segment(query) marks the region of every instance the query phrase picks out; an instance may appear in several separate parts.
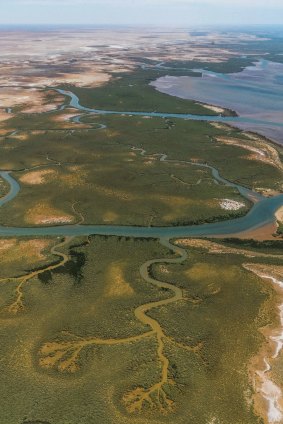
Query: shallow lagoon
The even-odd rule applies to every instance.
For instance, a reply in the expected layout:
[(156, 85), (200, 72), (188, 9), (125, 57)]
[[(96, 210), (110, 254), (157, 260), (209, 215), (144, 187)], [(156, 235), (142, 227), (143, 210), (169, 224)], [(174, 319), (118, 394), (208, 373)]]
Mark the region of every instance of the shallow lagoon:
[(202, 70), (202, 77), (177, 77), (167, 76), (160, 78), (151, 84), (163, 93), (186, 99), (191, 99), (205, 103), (215, 105), (234, 110), (240, 118), (231, 120), (231, 123), (239, 128), (257, 132), (283, 145), (283, 127), (277, 124), (283, 124), (283, 64), (262, 60), (253, 66), (248, 67), (240, 73), (228, 74), (223, 74)]

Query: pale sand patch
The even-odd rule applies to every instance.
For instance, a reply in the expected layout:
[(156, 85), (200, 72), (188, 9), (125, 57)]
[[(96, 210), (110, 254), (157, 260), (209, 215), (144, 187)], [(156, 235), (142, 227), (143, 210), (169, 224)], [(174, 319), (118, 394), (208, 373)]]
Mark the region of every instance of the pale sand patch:
[(73, 172), (77, 172), (81, 171), (81, 166), (79, 165), (71, 165), (67, 167), (68, 171)]
[(43, 135), (47, 132), (44, 130), (32, 130), (31, 133), (33, 135)]
[[(214, 52), (216, 57), (211, 56), (211, 49), (199, 48), (190, 47), (184, 54), (181, 49), (177, 49), (175, 45), (175, 49), (172, 53), (164, 55), (164, 51), (162, 57), (163, 61), (176, 61), (180, 60), (193, 61), (205, 62), (214, 63), (222, 63), (226, 61), (225, 56), (229, 55), (232, 56), (228, 50), (222, 49), (217, 49), (217, 53), (214, 49)], [(156, 60), (156, 61), (160, 60), (160, 55), (147, 57), (152, 60)]]
[(22, 133), (12, 135), (8, 137), (16, 140), (19, 141), (25, 141), (29, 139), (29, 135), (28, 133), (24, 133), (20, 132)]
[(247, 157), (248, 159), (260, 161), (273, 166), (282, 171), (283, 171), (283, 166), (279, 156), (278, 151), (274, 147), (269, 145), (266, 141), (259, 137), (255, 137), (253, 134), (245, 133), (245, 135), (249, 137), (251, 141), (229, 137), (220, 136), (216, 138), (217, 141), (229, 145), (237, 146), (249, 151), (253, 154)]
[(280, 191), (272, 189), (259, 187), (255, 187), (256, 191), (262, 194), (263, 196), (268, 197), (273, 197), (282, 194)]
[(184, 213), (184, 207), (188, 207), (189, 205), (196, 206), (201, 210), (203, 206), (214, 208), (219, 208), (219, 199), (203, 200), (193, 200), (189, 198), (180, 196), (166, 196), (160, 195), (162, 196), (151, 196), (152, 200), (158, 200), (164, 203), (168, 206), (173, 210), (162, 217), (166, 220), (171, 220), (176, 219), (177, 216)]
[(283, 206), (281, 207), (276, 211), (275, 215), (277, 220), (281, 223), (283, 223)]
[(126, 282), (124, 276), (123, 266), (120, 262), (116, 262), (111, 264), (107, 272), (107, 285), (105, 291), (105, 297), (117, 297), (130, 296), (135, 292), (128, 282)]
[[(239, 233), (235, 236), (240, 239), (253, 239), (259, 241), (274, 240), (278, 238), (280, 238), (280, 236), (275, 236), (278, 227), (277, 226), (275, 222), (270, 224), (264, 225), (264, 226), (257, 229)], [(229, 238), (229, 235), (225, 236)], [(219, 238), (224, 238), (222, 237), (216, 237)]]
[(71, 119), (75, 117), (80, 115), (79, 111), (74, 111), (73, 113), (71, 112), (60, 113), (55, 116), (50, 117), (50, 120), (57, 123), (61, 123), (60, 128), (65, 129), (73, 128), (80, 129), (91, 129), (92, 127), (91, 125), (78, 122), (72, 122)]
[(0, 123), (8, 120), (14, 117), (16, 115), (10, 114), (6, 113), (8, 112), (2, 111), (0, 109)]
[(47, 104), (43, 104), (39, 101), (37, 101), (33, 104), (28, 106), (21, 110), (21, 113), (28, 114), (34, 114), (39, 113), (50, 112), (56, 110), (59, 105), (63, 103), (64, 102), (60, 102), (56, 103), (55, 102)]
[(216, 113), (221, 114), (225, 112), (225, 109), (221, 107), (202, 103), (196, 103), (196, 104), (201, 106)]
[(222, 199), (219, 204), (220, 204), (220, 207), (225, 210), (231, 210), (236, 211), (241, 209), (245, 207), (245, 203), (229, 199)]
[(74, 222), (75, 218), (72, 216), (52, 207), (46, 202), (35, 204), (32, 208), (28, 209), (25, 215), (25, 221), (29, 224), (40, 225), (40, 224), (44, 225), (53, 224), (69, 224)]
[(231, 131), (231, 127), (227, 125), (222, 123), (212, 122), (211, 121), (210, 125), (217, 129), (228, 131)]
[(202, 200), (193, 200), (185, 197), (177, 196), (152, 196), (152, 200), (159, 200), (163, 202), (168, 206), (172, 207), (172, 212), (170, 212), (165, 215), (163, 215), (163, 219), (168, 220), (172, 220), (176, 219), (176, 217), (184, 215), (184, 210), (183, 208), (189, 205), (196, 206), (201, 210), (204, 207), (210, 207), (216, 209), (218, 209), (220, 205), (218, 199)]
[[(97, 87), (107, 83), (112, 76), (104, 71), (98, 69), (94, 71), (92, 67), (87, 67), (80, 73), (66, 73), (55, 74), (54, 77), (38, 76), (34, 76), (30, 79), (26, 78), (28, 80), (25, 85), (30, 87), (32, 89), (41, 89), (47, 87), (57, 86), (61, 84), (66, 84), (75, 85), (81, 87)], [(65, 101), (63, 100), (61, 104)]]
[(91, 188), (97, 192), (97, 193), (102, 194), (108, 197), (111, 197), (116, 198), (120, 200), (127, 201), (132, 201), (136, 199), (136, 196), (135, 196), (130, 193), (122, 191), (123, 190), (114, 189), (96, 184), (95, 185), (91, 185)]
[(121, 133), (117, 131), (111, 130), (108, 129), (106, 132), (106, 136), (110, 138), (112, 138), (117, 137), (121, 135)]
[(5, 136), (10, 133), (16, 130), (14, 129), (16, 128), (11, 129), (13, 128), (2, 128), (4, 129), (0, 129), (0, 136)]
[(116, 213), (112, 211), (110, 211), (106, 212), (103, 216), (103, 221), (106, 222), (113, 222), (117, 221), (118, 217), (120, 217)]
[(188, 248), (186, 247), (199, 248), (206, 249), (209, 253), (216, 254), (224, 254), (243, 255), (250, 258), (258, 257), (277, 258), (282, 258), (283, 255), (278, 255), (268, 254), (257, 252), (252, 251), (247, 249), (228, 247), (224, 245), (210, 241), (201, 239), (183, 238), (185, 239), (178, 239), (173, 243), (181, 247)]
[(55, 171), (50, 169), (49, 169), (44, 170), (32, 171), (21, 176), (19, 179), (22, 183), (33, 185), (43, 184), (47, 182), (48, 180), (46, 177), (56, 173)]
[(43, 184), (50, 183), (56, 181), (62, 186), (66, 186), (70, 188), (74, 188), (80, 186), (86, 186), (88, 183), (88, 173), (79, 166), (71, 166), (66, 168), (70, 173), (60, 173), (56, 170), (49, 169), (34, 171), (30, 171), (19, 178), (22, 183), (33, 185)]
[(223, 421), (222, 422), (219, 418), (215, 417), (212, 417), (210, 420), (205, 423), (206, 424), (224, 424)]
[(217, 265), (208, 264), (204, 262), (200, 262), (195, 264), (189, 269), (185, 273), (190, 279), (197, 282), (202, 281), (208, 279), (216, 281), (226, 279), (228, 280), (238, 275), (237, 268), (232, 266), (226, 268), (220, 269)]
[(165, 265), (160, 265), (159, 268), (160, 272), (167, 274), (169, 274), (170, 273), (168, 269)]
[(43, 260), (47, 256), (43, 253), (49, 246), (52, 242), (52, 241), (40, 239), (28, 240), (20, 241), (17, 239), (0, 239), (0, 246), (1, 260), (2, 264), (17, 261), (21, 262), (23, 261), (27, 261), (30, 263), (35, 263), (39, 260)]
[(84, 86), (93, 87), (97, 87), (102, 85), (106, 83), (111, 79), (111, 75), (104, 72), (97, 72), (90, 68), (83, 71), (79, 74), (74, 73), (72, 74), (62, 74), (51, 79), (47, 79), (45, 78), (40, 81), (41, 84), (45, 86), (51, 86), (54, 84), (59, 84), (61, 83), (74, 85), (82, 87)]
[(251, 380), (255, 391), (254, 398), (254, 406), (255, 410), (264, 420), (265, 424), (279, 424), (283, 422), (283, 399), (282, 388), (273, 381), (272, 370), (273, 361), (277, 359), (281, 354), (283, 343), (283, 281), (282, 277), (283, 273), (283, 267), (258, 264), (244, 264), (244, 268), (252, 272), (266, 281), (271, 282), (277, 294), (276, 298), (279, 320), (279, 327), (273, 328), (269, 325), (261, 330), (266, 340), (259, 353), (252, 360), (249, 369)]
[[(80, 115), (78, 110), (76, 113), (72, 113), (70, 112), (66, 113), (62, 113), (58, 114), (57, 115), (52, 117), (51, 120), (57, 122), (64, 122), (68, 121), (76, 116)], [(78, 125), (80, 124), (75, 124)]]
[[(64, 96), (57, 94), (53, 91), (47, 91), (45, 92), (40, 89), (32, 88), (27, 89), (16, 87), (1, 87), (0, 107), (4, 108), (18, 106), (27, 106), (21, 111), (24, 113), (37, 113), (46, 112), (54, 110), (61, 104), (64, 102)], [(48, 96), (48, 95), (52, 94), (51, 101)], [(8, 117), (12, 117), (14, 115), (7, 114)]]
[(67, 174), (61, 174), (57, 173), (56, 177), (54, 174), (54, 177), (58, 179), (58, 183), (61, 185), (66, 186), (70, 188), (73, 188), (82, 186), (86, 187), (91, 188), (91, 185), (89, 184), (88, 177), (88, 172), (83, 169), (82, 167), (78, 166), (67, 167), (67, 170), (71, 171)]
[[(23, 130), (19, 130), (16, 134), (10, 135), (9, 136), (11, 139), (19, 141), (24, 141), (29, 140), (31, 135), (42, 135), (46, 134), (46, 131), (42, 130), (32, 130), (27, 132)], [(13, 147), (15, 147), (14, 145)]]

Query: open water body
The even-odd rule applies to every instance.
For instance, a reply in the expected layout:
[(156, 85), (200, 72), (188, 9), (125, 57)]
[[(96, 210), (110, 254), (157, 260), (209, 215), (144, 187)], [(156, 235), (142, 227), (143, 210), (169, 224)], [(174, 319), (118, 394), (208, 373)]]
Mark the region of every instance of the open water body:
[(164, 93), (186, 99), (190, 99), (209, 104), (215, 105), (234, 110), (240, 116), (223, 120), (237, 126), (239, 128), (257, 132), (283, 145), (283, 64), (262, 60), (247, 68), (241, 72), (232, 74), (224, 74), (212, 72), (204, 70), (197, 70), (202, 73), (202, 78), (183, 76), (179, 77), (167, 76), (160, 78), (151, 84), (157, 89)]

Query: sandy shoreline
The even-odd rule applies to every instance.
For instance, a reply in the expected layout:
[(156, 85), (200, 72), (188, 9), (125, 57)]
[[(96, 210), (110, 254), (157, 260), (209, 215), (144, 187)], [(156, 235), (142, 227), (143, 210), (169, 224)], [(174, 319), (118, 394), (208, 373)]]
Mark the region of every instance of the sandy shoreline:
[[(277, 226), (275, 222), (272, 224), (268, 224), (264, 226), (254, 230), (247, 231), (240, 233), (237, 234), (237, 238), (240, 239), (253, 239), (257, 241), (262, 241), (273, 240), (273, 241), (277, 239), (278, 238), (273, 235), (276, 234), (277, 228)], [(232, 234), (230, 235), (225, 235), (225, 238), (236, 237)], [(214, 238), (224, 239), (223, 238), (223, 236), (214, 236)]]
[(283, 346), (283, 279), (278, 276), (283, 274), (283, 267), (274, 267), (257, 264), (245, 264), (244, 268), (252, 272), (261, 278), (271, 283), (277, 293), (276, 298), (276, 304), (278, 312), (278, 318), (279, 326), (271, 328), (269, 325), (261, 330), (266, 340), (260, 351), (256, 357), (252, 359), (250, 367), (251, 380), (255, 391), (254, 396), (254, 407), (257, 414), (261, 416), (266, 424), (283, 424), (283, 395), (282, 388), (273, 381), (272, 370), (273, 361), (277, 359), (281, 354)]
[[(282, 73), (283, 65), (272, 62), (267, 62), (258, 61), (253, 66), (245, 68), (243, 71), (230, 74), (228, 78), (226, 74), (217, 74), (204, 70), (202, 72), (202, 77), (198, 78), (190, 76), (174, 76), (170, 75), (162, 76), (150, 84), (158, 91), (172, 96), (195, 101), (197, 103), (207, 104), (215, 106), (217, 109), (222, 108), (226, 110), (235, 111), (239, 119), (230, 123), (234, 126), (245, 131), (250, 131), (255, 132), (274, 141), (282, 147), (283, 141), (282, 118), (281, 114), (282, 106), (282, 97), (277, 96), (282, 91), (282, 86), (276, 82), (276, 77)], [(260, 76), (266, 87), (265, 94), (262, 95), (260, 83), (254, 79), (255, 71)], [(251, 96), (249, 86), (253, 86), (253, 92)], [(272, 80), (269, 75), (274, 76)], [(245, 99), (243, 102), (243, 95)]]
[(282, 207), (278, 209), (275, 215), (278, 222), (279, 221), (281, 223), (283, 223), (283, 205)]

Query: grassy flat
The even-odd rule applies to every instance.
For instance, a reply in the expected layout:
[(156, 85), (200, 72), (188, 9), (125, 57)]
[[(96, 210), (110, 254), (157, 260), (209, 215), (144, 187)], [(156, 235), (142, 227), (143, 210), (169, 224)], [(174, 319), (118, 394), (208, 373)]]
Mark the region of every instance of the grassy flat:
[[(56, 249), (68, 256), (68, 261), (60, 266), (60, 258), (45, 256), (46, 271), (30, 279), (21, 287), (23, 306), (22, 310), (9, 312), (8, 307), (17, 294), (16, 289), (21, 280), (3, 281), (0, 286), (2, 334), (1, 352), (2, 398), (0, 417), (6, 424), (39, 417), (45, 422), (94, 424), (98, 423), (140, 423), (141, 414), (145, 423), (186, 423), (189, 417), (191, 423), (206, 422), (216, 416), (225, 424), (261, 423), (247, 402), (251, 392), (247, 369), (249, 362), (256, 354), (263, 340), (258, 328), (265, 325), (273, 314), (271, 301), (273, 296), (270, 286), (242, 267), (245, 262), (272, 263), (275, 259), (257, 256), (253, 259), (224, 252), (227, 247), (222, 241), (223, 254), (213, 254), (202, 247), (195, 246), (187, 247), (188, 259), (179, 265), (166, 263), (167, 258), (177, 258), (174, 254), (154, 240), (130, 239), (111, 237), (92, 237), (71, 240)], [(168, 377), (161, 387), (163, 395), (159, 398), (152, 392), (151, 396), (152, 408), (147, 400), (137, 403), (137, 390), (147, 394), (161, 380), (161, 368), (157, 353), (159, 340), (135, 315), (135, 309), (149, 302), (161, 302), (172, 297), (172, 292), (145, 281), (140, 275), (139, 268), (146, 260), (164, 258), (160, 263), (153, 263), (149, 270), (151, 279), (182, 288), (183, 300), (152, 308), (148, 313), (162, 329), (163, 354), (168, 360)], [(10, 263), (5, 266), (6, 274), (12, 271), (17, 259), (10, 254)], [(60, 244), (61, 240), (49, 239), (52, 245)], [(47, 263), (59, 265), (50, 270)], [(85, 400), (91, 392), (91, 402)], [(36, 241), (26, 240), (30, 245)]]
[[(26, 226), (53, 223), (52, 216), (62, 218), (60, 222), (65, 223), (76, 222), (80, 219), (73, 209), (73, 205), (77, 204), (77, 211), (82, 214), (85, 223), (99, 224), (108, 223), (132, 225), (178, 225), (205, 222), (239, 216), (245, 213), (251, 205), (244, 201), (245, 207), (239, 211), (223, 210), (220, 206), (221, 199), (226, 198), (236, 201), (244, 202), (236, 190), (217, 183), (209, 170), (184, 163), (177, 163), (181, 160), (207, 163), (217, 168), (223, 177), (248, 187), (272, 189), (280, 186), (282, 172), (271, 164), (262, 162), (250, 157), (250, 152), (239, 146), (228, 145), (218, 141), (218, 137), (241, 137), (241, 131), (230, 129), (216, 128), (208, 123), (178, 120), (170, 121), (156, 118), (148, 119), (133, 117), (84, 117), (81, 122), (88, 128), (81, 128), (75, 124), (69, 129), (64, 128), (65, 122), (55, 121), (54, 130), (50, 128), (52, 119), (62, 115), (61, 111), (45, 115), (46, 126), (43, 121), (43, 117), (39, 114), (40, 126), (47, 129), (38, 131), (37, 114), (30, 120), (22, 120), (22, 129), (16, 136), (10, 135), (5, 138), (0, 147), (6, 153), (0, 157), (0, 168), (16, 170), (13, 175), (21, 183), (21, 190), (16, 199), (1, 208), (0, 217), (1, 224)], [(161, 153), (166, 154), (171, 162), (160, 162)], [(12, 119), (9, 125), (18, 126), (20, 117)], [(138, 150), (132, 151), (132, 147), (145, 149), (146, 153), (143, 157)], [(100, 123), (106, 125), (106, 129), (98, 129)]]

